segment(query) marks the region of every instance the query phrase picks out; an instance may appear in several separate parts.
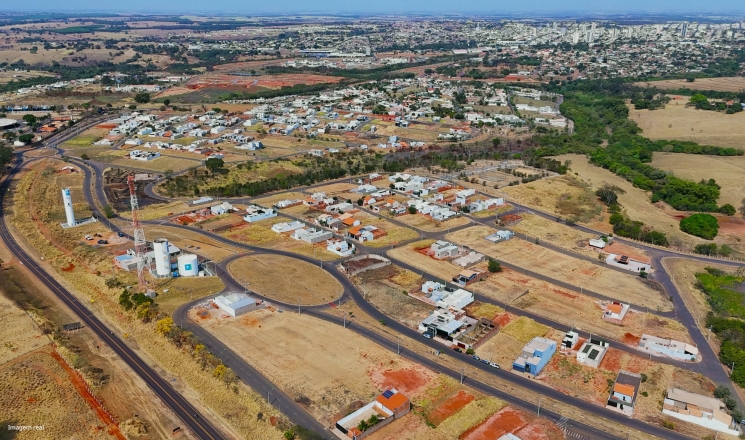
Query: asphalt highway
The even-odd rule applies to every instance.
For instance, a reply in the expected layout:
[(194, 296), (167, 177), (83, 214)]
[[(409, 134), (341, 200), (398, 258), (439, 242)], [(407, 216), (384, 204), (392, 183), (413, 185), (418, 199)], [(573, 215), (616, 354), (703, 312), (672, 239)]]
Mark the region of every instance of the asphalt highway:
[[(27, 267), (33, 274), (77, 315), (85, 325), (89, 328), (125, 362), (185, 424), (197, 437), (204, 439), (223, 439), (224, 436), (200, 415), (198, 411), (137, 355), (111, 330), (104, 325), (90, 310), (78, 301), (76, 297), (63, 287), (20, 247), (8, 229), (7, 219), (5, 215), (5, 197), (10, 194), (9, 189), (12, 177), (17, 173), (23, 161), (21, 153), (16, 155), (15, 165), (9, 174), (0, 185), (0, 237), (20, 263)], [(60, 136), (57, 140), (64, 140), (66, 136)], [(71, 133), (61, 132), (70, 135)]]

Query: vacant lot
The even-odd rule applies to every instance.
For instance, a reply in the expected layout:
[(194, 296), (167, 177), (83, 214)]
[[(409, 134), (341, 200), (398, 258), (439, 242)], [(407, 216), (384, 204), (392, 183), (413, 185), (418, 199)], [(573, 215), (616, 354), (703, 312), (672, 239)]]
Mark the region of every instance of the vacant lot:
[(420, 275), (411, 272), (394, 265), (390, 265), (379, 269), (363, 272), (352, 279), (360, 289), (366, 300), (386, 315), (412, 328), (417, 328), (420, 322), (432, 312), (432, 306), (406, 295), (405, 291), (421, 286), (423, 279)]
[(367, 212), (362, 211), (354, 215), (356, 219), (360, 219), (361, 225), (366, 226), (370, 225), (386, 232), (386, 235), (368, 242), (364, 242), (365, 246), (377, 248), (395, 245), (399, 243), (417, 238), (418, 234), (416, 231), (393, 223), (381, 218), (375, 216)]
[(526, 205), (557, 216), (563, 219), (571, 219), (600, 228), (610, 230), (610, 226), (603, 222), (602, 207), (590, 187), (579, 179), (570, 175), (540, 180), (531, 183), (502, 188), (503, 192), (518, 203)]
[(108, 129), (95, 128), (91, 128), (69, 140), (64, 142), (61, 146), (63, 149), (78, 150), (85, 150), (86, 147), (97, 147), (93, 143), (103, 138), (109, 131)]
[(220, 261), (232, 255), (246, 251), (239, 248), (229, 246), (205, 236), (196, 231), (169, 226), (167, 224), (158, 226), (147, 226), (148, 239), (165, 238), (185, 252), (195, 252), (214, 261)]
[(719, 77), (715, 78), (698, 78), (693, 82), (689, 82), (684, 79), (675, 79), (656, 81), (640, 82), (634, 83), (635, 86), (646, 87), (654, 87), (663, 90), (671, 90), (685, 88), (693, 90), (708, 90), (728, 92), (739, 92), (745, 89), (745, 78), (741, 77)]
[(446, 235), (448, 240), (471, 247), (477, 251), (502, 261), (522, 267), (551, 278), (568, 283), (579, 288), (585, 287), (609, 297), (656, 310), (671, 310), (671, 303), (664, 297), (663, 293), (648, 286), (638, 277), (631, 274), (625, 274), (590, 263), (516, 238), (496, 244), (487, 241), (483, 238), (492, 233), (493, 229), (483, 226), (476, 226)]
[(694, 155), (656, 152), (653, 157), (652, 167), (653, 166), (672, 173), (677, 177), (697, 181), (713, 178), (721, 186), (719, 204), (729, 203), (739, 209), (745, 202), (745, 162), (745, 156), (735, 156), (731, 157)]
[(338, 259), (338, 255), (332, 253), (326, 250), (326, 243), (324, 242), (312, 245), (303, 241), (290, 238), (289, 234), (279, 234), (270, 229), (275, 224), (288, 221), (288, 219), (281, 217), (275, 217), (253, 223), (245, 223), (222, 233), (226, 237), (241, 243), (245, 243), (250, 245), (288, 251), (326, 261)]
[(343, 291), (341, 284), (329, 274), (318, 266), (296, 259), (275, 255), (251, 255), (232, 261), (228, 266), (229, 272), (236, 280), (261, 295), (284, 303), (291, 304), (315, 305), (328, 303), (339, 297)]
[(149, 161), (132, 160), (127, 157), (116, 158), (112, 157), (112, 159), (109, 163), (114, 166), (135, 168), (162, 173), (167, 170), (171, 170), (175, 172), (181, 171), (191, 167), (199, 166), (200, 162), (196, 160), (167, 156), (164, 155), (159, 158)]
[(524, 218), (511, 228), (518, 234), (526, 234), (531, 237), (577, 252), (592, 256), (596, 255), (596, 251), (590, 249), (588, 243), (590, 239), (596, 238), (596, 235), (586, 233), (570, 227), (563, 223), (549, 220), (534, 214), (520, 214)]
[[(5, 425), (44, 425), (43, 437), (59, 439), (66, 438), (109, 438), (103, 431), (102, 423), (97, 417), (94, 411), (80, 394), (71, 380), (70, 375), (52, 355), (52, 349), (45, 347), (3, 365), (0, 369), (0, 381), (3, 385), (3, 393), (0, 393), (0, 414)], [(18, 438), (39, 438), (38, 433), (27, 432), (18, 434)], [(8, 434), (7, 427), (3, 425), (3, 430)]]
[(386, 252), (388, 256), (402, 261), (424, 272), (449, 280), (460, 271), (460, 267), (454, 265), (446, 261), (435, 259), (417, 252), (416, 249), (430, 246), (435, 240), (424, 240), (415, 242), (403, 247), (395, 248)]
[[(605, 169), (590, 164), (585, 156), (574, 154), (555, 156), (556, 160), (571, 160), (571, 171), (576, 173), (591, 186), (593, 191), (607, 183), (617, 186), (626, 192), (619, 195), (618, 200), (623, 209), (631, 219), (642, 222), (667, 235), (668, 240), (672, 246), (689, 248), (704, 241), (679, 231), (679, 219), (667, 214), (662, 203), (652, 204), (650, 200), (650, 194), (638, 188), (633, 187), (631, 183)], [(603, 221), (608, 232), (612, 232), (606, 216)]]
[(429, 232), (446, 231), (450, 228), (461, 226), (470, 223), (470, 220), (464, 216), (455, 217), (445, 221), (437, 221), (428, 216), (421, 214), (415, 214), (413, 215), (404, 215), (396, 218), (397, 220), (417, 229)]
[[(37, 326), (33, 324), (31, 317), (24, 311), (17, 307), (14, 303), (4, 296), (6, 292), (0, 291), (0, 344), (0, 365), (42, 346), (50, 342), (39, 330)], [(1, 271), (0, 276), (5, 276), (4, 271)]]
[[(170, 316), (178, 306), (192, 300), (212, 295), (222, 291), (226, 287), (218, 277), (179, 277), (177, 278), (170, 278), (159, 282), (156, 289), (158, 295), (157, 300), (160, 310)], [(168, 292), (164, 292), (167, 288)]]
[(674, 99), (666, 105), (664, 109), (652, 110), (635, 110), (630, 108), (629, 117), (643, 129), (642, 135), (653, 140), (664, 139), (670, 139), (696, 142), (700, 144), (743, 149), (745, 146), (742, 141), (745, 131), (745, 113), (727, 114), (720, 112), (701, 110), (684, 106), (689, 97), (678, 97), (682, 99)]
[(214, 319), (200, 320), (203, 325), (292, 397), (303, 404), (319, 421), (329, 426), (338, 419), (349, 413), (349, 408), (358, 402), (366, 403), (377, 396), (385, 387), (392, 386), (413, 398), (418, 397), (435, 376), (432, 372), (403, 359), (349, 330), (302, 314), (278, 313), (264, 309), (244, 315), (236, 319), (224, 320)]

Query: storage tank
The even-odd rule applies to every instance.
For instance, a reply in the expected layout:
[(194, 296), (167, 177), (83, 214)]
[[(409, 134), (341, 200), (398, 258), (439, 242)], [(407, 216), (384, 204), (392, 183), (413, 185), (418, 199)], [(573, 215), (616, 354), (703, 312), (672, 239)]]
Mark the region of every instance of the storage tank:
[(170, 275), (170, 268), (169, 245), (167, 239), (156, 239), (153, 243), (155, 263), (156, 265), (156, 272), (157, 276), (166, 276)]
[(67, 188), (62, 189), (63, 201), (67, 222), (68, 227), (72, 227), (75, 226), (75, 217), (71, 197), (70, 189)]
[(197, 255), (191, 254), (185, 254), (178, 257), (178, 271), (180, 276), (184, 277), (197, 276), (199, 272), (198, 259)]

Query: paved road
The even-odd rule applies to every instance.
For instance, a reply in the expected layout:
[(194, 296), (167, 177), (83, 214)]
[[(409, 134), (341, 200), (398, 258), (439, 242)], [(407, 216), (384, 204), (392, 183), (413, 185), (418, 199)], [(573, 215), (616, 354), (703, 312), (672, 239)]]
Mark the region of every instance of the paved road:
[(57, 296), (105, 343), (125, 362), (186, 425), (194, 434), (203, 439), (223, 439), (223, 435), (201, 416), (197, 410), (124, 343), (114, 332), (109, 329), (86, 307), (78, 301), (76, 297), (59, 284), (55, 279), (44, 271), (18, 244), (10, 232), (7, 225), (4, 207), (5, 196), (9, 194), (9, 187), (13, 176), (20, 168), (22, 157), (19, 153), (14, 167), (10, 174), (0, 185), (0, 236), (15, 257), (25, 266), (47, 287)]

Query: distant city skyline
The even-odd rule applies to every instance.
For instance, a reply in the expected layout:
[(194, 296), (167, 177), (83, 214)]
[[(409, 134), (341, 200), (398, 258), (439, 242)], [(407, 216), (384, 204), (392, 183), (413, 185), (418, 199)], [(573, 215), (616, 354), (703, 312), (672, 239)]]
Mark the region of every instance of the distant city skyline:
[(575, 14), (579, 15), (606, 14), (654, 14), (675, 15), (697, 13), (703, 14), (736, 13), (745, 13), (745, 2), (732, 0), (711, 0), (704, 2), (696, 0), (632, 0), (616, 1), (578, 0), (537, 0), (526, 2), (476, 0), (457, 2), (441, 0), (415, 1), (381, 0), (374, 2), (351, 2), (347, 0), (328, 0), (313, 3), (297, 0), (277, 0), (270, 2), (247, 2), (243, 0), (221, 0), (214, 3), (194, 0), (131, 0), (124, 2), (102, 2), (98, 0), (70, 0), (63, 2), (56, 0), (32, 0), (24, 3), (10, 2), (0, 4), (0, 12), (71, 12), (161, 13), (187, 15), (192, 14), (242, 14), (296, 15), (301, 14), (423, 14), (463, 14), (470, 15), (479, 13), (499, 15), (520, 14), (534, 14), (538, 16)]

